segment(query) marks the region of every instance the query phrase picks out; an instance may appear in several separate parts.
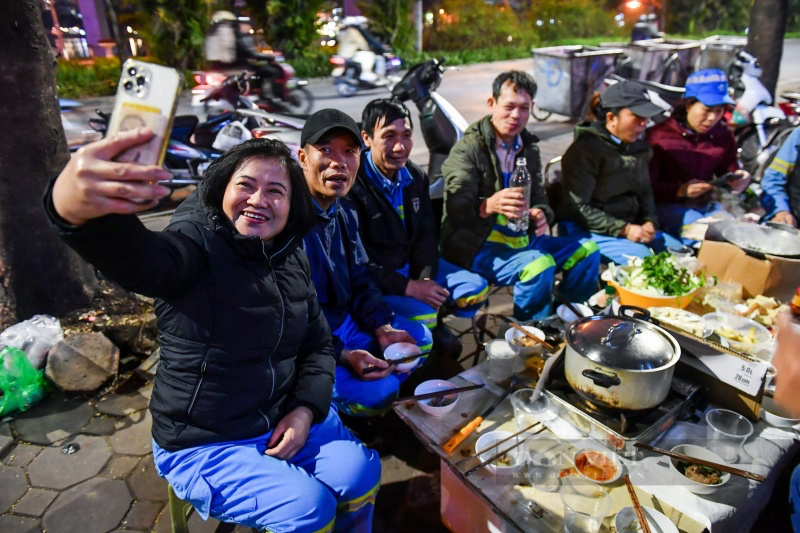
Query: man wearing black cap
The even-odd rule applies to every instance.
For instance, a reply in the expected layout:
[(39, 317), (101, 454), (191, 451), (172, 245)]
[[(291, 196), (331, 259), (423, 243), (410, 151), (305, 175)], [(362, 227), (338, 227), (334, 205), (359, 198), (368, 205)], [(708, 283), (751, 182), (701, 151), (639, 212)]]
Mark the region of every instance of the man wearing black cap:
[(624, 81), (608, 87), (601, 94), (597, 122), (576, 125), (575, 139), (562, 158), (564, 218), (559, 225), (559, 233), (566, 236), (593, 239), (598, 245), (604, 262), (627, 263), (626, 255), (643, 257), (668, 246), (682, 246), (679, 241), (657, 230), (658, 221), (648, 169), (653, 149), (641, 139), (649, 119), (666, 111), (650, 100), (648, 92), (641, 84), (631, 81)]
[[(350, 191), (359, 167), (361, 144), (361, 134), (354, 120), (338, 110), (323, 109), (310, 116), (301, 132), (301, 146), (298, 156), (314, 201), (318, 223), (304, 239), (304, 248), (310, 262), (312, 277), (319, 301), (333, 334), (338, 360), (333, 398), (340, 412), (357, 416), (376, 414), (388, 409), (397, 396), (400, 384), (408, 377), (408, 373), (398, 373), (395, 366), (372, 354), (382, 353), (388, 345), (400, 342), (415, 343), (424, 352), (430, 351), (432, 341), (431, 332), (422, 325), (395, 315), (386, 305), (376, 284), (371, 280), (367, 267), (368, 259), (358, 233), (358, 220), (352, 207), (339, 201)], [(364, 373), (370, 367), (379, 367), (379, 371)]]

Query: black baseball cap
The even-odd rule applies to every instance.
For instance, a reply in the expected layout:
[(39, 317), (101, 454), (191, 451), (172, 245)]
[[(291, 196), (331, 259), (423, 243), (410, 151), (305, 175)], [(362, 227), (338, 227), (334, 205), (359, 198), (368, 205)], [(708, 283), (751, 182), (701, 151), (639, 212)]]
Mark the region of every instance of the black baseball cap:
[(300, 146), (304, 147), (308, 144), (313, 144), (317, 142), (327, 133), (332, 130), (339, 128), (351, 133), (359, 144), (361, 143), (361, 133), (355, 121), (348, 115), (338, 110), (329, 108), (320, 110), (312, 114), (306, 121), (301, 133)]
[(600, 103), (604, 109), (616, 109), (627, 108), (634, 114), (640, 117), (646, 118), (650, 118), (664, 112), (665, 110), (652, 102), (646, 88), (642, 85), (634, 81), (626, 80), (610, 86), (603, 91), (600, 96)]

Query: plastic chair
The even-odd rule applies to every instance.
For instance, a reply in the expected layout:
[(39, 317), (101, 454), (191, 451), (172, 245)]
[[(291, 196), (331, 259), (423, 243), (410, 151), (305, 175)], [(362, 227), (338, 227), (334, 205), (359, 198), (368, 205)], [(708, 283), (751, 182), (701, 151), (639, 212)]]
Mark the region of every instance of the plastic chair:
[(189, 517), (194, 511), (194, 507), (189, 503), (178, 498), (170, 484), (168, 487), (168, 504), (170, 516), (170, 521), (172, 533), (189, 533), (188, 522)]

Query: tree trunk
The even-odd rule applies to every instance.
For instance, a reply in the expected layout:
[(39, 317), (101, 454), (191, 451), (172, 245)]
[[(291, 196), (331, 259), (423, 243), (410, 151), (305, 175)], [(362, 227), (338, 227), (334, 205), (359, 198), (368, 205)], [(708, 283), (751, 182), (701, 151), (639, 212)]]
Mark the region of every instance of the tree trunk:
[(63, 168), (69, 157), (55, 89), (56, 62), (43, 28), (38, 0), (16, 0), (4, 3), (4, 15), (0, 19), (0, 86), (0, 115), (3, 119), (0, 147), (0, 329), (39, 313), (60, 315), (69, 310), (87, 305), (96, 286), (92, 269), (61, 243), (49, 225), (42, 208), (42, 194), (49, 180)]
[(131, 56), (129, 55), (127, 45), (124, 41), (122, 36), (120, 33), (120, 27), (119, 20), (115, 4), (112, 0), (104, 0), (104, 6), (105, 8), (107, 21), (112, 38), (116, 45), (117, 50), (116, 52), (121, 64)]
[(747, 51), (757, 57), (763, 70), (761, 81), (774, 97), (778, 80), (788, 13), (788, 0), (755, 0), (750, 12), (750, 20), (747, 47)]

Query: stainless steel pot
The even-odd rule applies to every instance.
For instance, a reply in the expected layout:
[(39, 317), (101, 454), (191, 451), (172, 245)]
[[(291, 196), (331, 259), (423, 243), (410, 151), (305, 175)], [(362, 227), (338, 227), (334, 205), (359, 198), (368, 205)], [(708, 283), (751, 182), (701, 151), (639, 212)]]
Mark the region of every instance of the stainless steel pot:
[[(676, 340), (663, 329), (649, 322), (649, 312), (624, 305), (620, 310), (620, 316), (595, 316), (583, 318), (573, 323), (568, 330), (565, 363), (566, 376), (570, 385), (580, 396), (601, 407), (624, 410), (639, 410), (648, 409), (661, 403), (669, 392), (675, 366), (680, 358), (680, 348)], [(632, 309), (643, 318), (624, 315)]]

